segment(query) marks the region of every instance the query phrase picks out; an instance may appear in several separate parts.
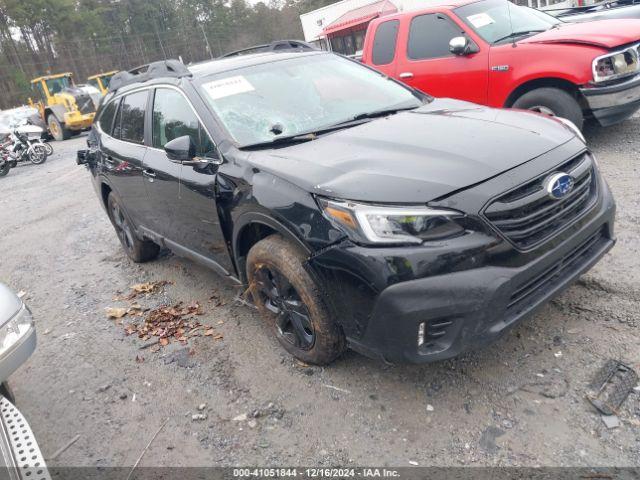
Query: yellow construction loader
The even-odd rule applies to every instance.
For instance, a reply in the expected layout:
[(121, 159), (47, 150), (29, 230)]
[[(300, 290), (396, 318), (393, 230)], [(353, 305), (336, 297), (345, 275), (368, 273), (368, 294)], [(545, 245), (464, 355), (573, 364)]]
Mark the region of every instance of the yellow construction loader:
[(51, 134), (55, 140), (64, 140), (69, 138), (73, 135), (90, 128), (101, 97), (100, 93), (93, 87), (80, 85), (76, 86), (71, 73), (59, 73), (61, 74), (48, 75), (36, 78), (31, 81), (32, 88), (39, 98), (35, 103), (30, 99), (31, 105), (38, 109), (41, 117), (47, 125)]
[(114, 74), (118, 73), (118, 70), (110, 71), (109, 72), (101, 73), (88, 77), (87, 82), (90, 85), (96, 88), (100, 91), (102, 95), (106, 95), (108, 91), (110, 81)]

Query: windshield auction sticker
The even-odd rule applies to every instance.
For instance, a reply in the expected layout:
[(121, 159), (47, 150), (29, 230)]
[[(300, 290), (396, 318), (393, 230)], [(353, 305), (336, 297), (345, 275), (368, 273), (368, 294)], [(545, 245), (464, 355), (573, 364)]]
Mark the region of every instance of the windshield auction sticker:
[(215, 100), (242, 93), (253, 91), (256, 90), (244, 76), (235, 76), (209, 82), (203, 84), (203, 87), (210, 97)]
[(467, 20), (476, 28), (481, 28), (488, 25), (495, 23), (495, 20), (491, 16), (486, 13), (481, 13), (469, 16), (468, 15)]

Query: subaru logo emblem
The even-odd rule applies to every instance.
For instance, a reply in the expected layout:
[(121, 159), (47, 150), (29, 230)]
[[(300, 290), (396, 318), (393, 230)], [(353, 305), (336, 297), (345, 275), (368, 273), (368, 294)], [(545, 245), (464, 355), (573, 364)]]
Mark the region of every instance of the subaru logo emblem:
[(549, 197), (556, 200), (564, 197), (574, 188), (574, 181), (573, 177), (563, 172), (559, 172), (553, 174), (544, 181), (544, 187)]

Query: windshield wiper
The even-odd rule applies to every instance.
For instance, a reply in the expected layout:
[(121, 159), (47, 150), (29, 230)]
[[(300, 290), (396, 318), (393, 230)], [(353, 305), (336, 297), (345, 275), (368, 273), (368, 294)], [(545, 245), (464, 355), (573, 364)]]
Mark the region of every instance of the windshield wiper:
[(547, 30), (541, 29), (537, 29), (539, 30), (533, 30), (523, 31), (513, 32), (508, 35), (505, 36), (498, 39), (493, 42), (495, 44), (507, 39), (516, 37), (545, 32)]
[(240, 149), (257, 149), (280, 145), (288, 145), (315, 140), (318, 135), (358, 125), (365, 123), (363, 120), (349, 120), (347, 121), (332, 125), (311, 131), (298, 133), (293, 135), (275, 137), (271, 140), (241, 146)]
[(280, 145), (288, 145), (315, 140), (318, 135), (345, 128), (362, 124), (368, 120), (385, 116), (403, 111), (417, 109), (419, 106), (399, 108), (392, 108), (362, 113), (354, 116), (347, 120), (312, 131), (300, 133), (293, 135), (277, 137), (267, 141), (241, 146), (240, 149), (257, 149)]
[(315, 132), (311, 132), (307, 133), (278, 137), (267, 141), (246, 145), (241, 146), (240, 149), (248, 149), (268, 147), (272, 146), (302, 143), (313, 140), (316, 138)]
[(397, 113), (404, 111), (413, 110), (419, 107), (420, 105), (416, 106), (407, 107), (399, 108), (391, 108), (373, 111), (374, 112), (366, 112), (356, 115), (350, 119), (346, 121), (340, 123), (348, 123), (354, 121), (360, 120), (377, 118)]

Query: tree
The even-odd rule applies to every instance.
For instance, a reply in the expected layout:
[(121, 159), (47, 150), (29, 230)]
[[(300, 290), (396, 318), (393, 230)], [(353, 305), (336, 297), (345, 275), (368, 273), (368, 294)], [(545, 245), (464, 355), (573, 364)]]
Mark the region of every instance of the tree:
[(298, 15), (330, 2), (326, 0), (265, 0), (252, 6), (243, 0), (96, 0), (0, 0), (0, 86), (4, 94), (0, 97), (0, 108), (8, 108), (24, 102), (29, 95), (29, 79), (43, 74), (72, 71), (77, 82), (83, 82), (89, 75), (115, 69), (127, 69), (156, 60), (181, 57), (185, 62), (202, 61), (229, 51), (277, 40), (303, 37)]

